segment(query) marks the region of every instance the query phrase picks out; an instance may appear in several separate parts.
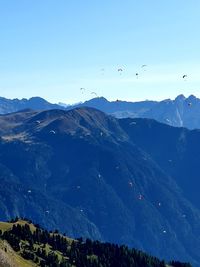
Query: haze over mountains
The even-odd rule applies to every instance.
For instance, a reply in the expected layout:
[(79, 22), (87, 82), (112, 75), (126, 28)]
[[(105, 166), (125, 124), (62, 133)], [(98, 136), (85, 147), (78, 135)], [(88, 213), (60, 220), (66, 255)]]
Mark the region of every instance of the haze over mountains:
[(198, 193), (199, 183), (199, 155), (200, 134), (199, 130), (191, 131), (181, 128), (175, 128), (147, 119), (117, 119), (93, 108), (78, 108), (71, 110), (58, 110), (38, 111), (28, 110), (0, 116), (0, 214), (1, 220), (11, 219), (16, 215), (29, 218), (50, 229), (57, 228), (68, 235), (74, 237), (81, 236), (123, 244), (141, 249), (161, 258), (182, 260), (191, 262), (196, 266), (200, 266), (200, 198)]
[(102, 111), (113, 115), (118, 118), (125, 118), (129, 117), (134, 118), (147, 118), (154, 119), (158, 121), (172, 126), (179, 127), (184, 127), (192, 129), (200, 128), (200, 99), (199, 99), (192, 95), (187, 98), (183, 95), (179, 95), (174, 101), (169, 99), (158, 102), (157, 101), (153, 101), (131, 102), (119, 101), (110, 102), (103, 98), (98, 98), (87, 101), (80, 106), (86, 106), (96, 108)]
[(158, 102), (154, 101), (128, 102), (119, 100), (111, 102), (102, 97), (92, 99), (83, 103), (69, 106), (64, 104), (52, 104), (43, 99), (39, 97), (35, 97), (28, 99), (24, 99), (20, 100), (16, 99), (10, 100), (11, 99), (0, 98), (0, 114), (4, 114), (18, 111), (24, 109), (43, 110), (54, 109), (58, 109), (69, 110), (76, 107), (90, 107), (98, 109), (117, 118), (125, 118), (129, 117), (134, 118), (147, 118), (154, 119), (158, 121), (172, 126), (179, 127), (185, 127), (189, 129), (200, 129), (200, 99), (199, 99), (192, 95), (187, 98), (183, 95), (179, 95), (174, 101), (169, 99)]

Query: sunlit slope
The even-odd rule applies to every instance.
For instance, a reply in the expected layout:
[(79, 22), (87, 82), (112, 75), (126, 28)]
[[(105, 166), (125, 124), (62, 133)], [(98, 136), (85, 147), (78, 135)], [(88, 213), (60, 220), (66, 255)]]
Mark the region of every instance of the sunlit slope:
[[(5, 267), (29, 267), (39, 266), (46, 267), (50, 266), (65, 267), (94, 267), (98, 266), (107, 267), (137, 266), (138, 267), (173, 267), (166, 265), (165, 262), (134, 249), (130, 249), (126, 246), (122, 246), (106, 243), (101, 243), (97, 241), (84, 240), (80, 238), (76, 240), (70, 239), (63, 235), (62, 235), (57, 231), (49, 232), (41, 228), (37, 225), (32, 224), (30, 221), (16, 219), (15, 221), (7, 223), (1, 222), (0, 225), (0, 266)], [(178, 265), (173, 266), (186, 267), (191, 267), (190, 264), (183, 264), (178, 261)]]
[(9, 244), (5, 241), (0, 240), (0, 267), (36, 267), (37, 265), (30, 261), (28, 261), (22, 258), (18, 253), (13, 250)]

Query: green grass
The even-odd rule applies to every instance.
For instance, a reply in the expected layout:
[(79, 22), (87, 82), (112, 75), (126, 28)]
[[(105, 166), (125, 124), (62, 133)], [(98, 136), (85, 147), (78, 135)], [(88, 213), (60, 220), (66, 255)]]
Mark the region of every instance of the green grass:
[[(25, 260), (9, 246), (9, 244), (5, 241), (0, 240), (0, 249), (5, 255), (5, 248), (7, 248), (7, 255), (10, 260), (14, 263), (16, 267), (33, 267), (37, 266), (37, 265), (30, 261)], [(19, 220), (15, 223), (7, 222), (0, 222), (0, 230), (2, 230), (2, 232), (8, 231), (12, 229), (13, 225), (23, 225), (28, 224), (30, 227), (30, 229), (33, 233), (36, 229), (36, 228), (33, 224), (23, 220)], [(46, 243), (45, 249), (47, 254), (52, 251), (52, 247), (47, 244)], [(62, 253), (61, 253), (58, 251), (54, 251), (54, 252), (58, 257), (58, 258), (60, 261), (63, 257)], [(42, 245), (34, 244), (34, 248), (43, 248)], [(75, 240), (65, 237), (69, 243), (70, 244)]]
[(28, 224), (30, 227), (31, 232), (33, 233), (36, 229), (36, 227), (31, 223), (27, 223), (27, 221), (21, 220), (17, 221), (19, 222), (13, 223), (16, 225), (18, 224), (21, 225), (25, 226), (23, 225)]
[[(34, 267), (38, 266), (31, 261), (28, 261), (22, 258), (19, 254), (20, 253), (15, 252), (6, 241), (0, 240), (0, 250), (1, 254), (8, 262), (8, 267), (10, 262), (11, 261), (13, 265), (11, 266), (22, 267)], [(18, 224), (23, 225), (27, 224), (27, 222), (22, 220), (20, 220), (16, 223), (4, 222), (0, 222), (0, 230), (2, 230), (2, 232), (8, 231), (12, 229), (13, 225), (17, 225)], [(34, 232), (36, 228), (35, 227), (33, 224), (29, 224), (31, 231)], [(5, 248), (6, 250), (8, 252), (5, 252)], [(1, 267), (1, 262), (0, 265)]]
[(10, 230), (12, 228), (12, 224), (10, 223), (4, 222), (0, 222), (0, 230), (2, 230), (4, 232)]
[[(7, 266), (10, 266), (10, 261), (12, 264), (12, 266), (19, 267), (36, 267), (37, 265), (30, 261), (28, 261), (24, 259), (17, 253), (16, 253), (6, 241), (0, 240), (0, 252), (1, 254), (4, 258), (7, 263), (8, 263)], [(1, 263), (0, 261), (0, 265), (1, 267)], [(6, 248), (6, 253), (5, 251)]]
[(54, 234), (56, 236), (57, 235), (61, 235), (59, 236), (64, 237), (68, 242), (70, 246), (72, 243), (73, 242), (77, 242), (77, 240), (70, 238), (67, 237), (61, 234), (52, 233), (51, 236)]
[(30, 224), (23, 220), (19, 220), (19, 221), (15, 223), (5, 222), (0, 222), (0, 230), (2, 230), (4, 232), (9, 230), (12, 229), (13, 225), (18, 225), (16, 224), (22, 225), (29, 224), (30, 228), (30, 229), (33, 233), (36, 229), (36, 227), (32, 224)]
[[(0, 267), (37, 267), (38, 265), (34, 262), (23, 259), (23, 258), (20, 254), (20, 252), (15, 252), (9, 244), (5, 241), (0, 239), (0, 256), (4, 256), (2, 257), (7, 260), (7, 264), (6, 265), (0, 261)], [(69, 258), (65, 257), (60, 251), (56, 251), (48, 244), (40, 244), (37, 243), (33, 244), (34, 249), (32, 251), (35, 255), (35, 251), (39, 248), (45, 251), (47, 255), (51, 252), (52, 252), (56, 255), (57, 255), (59, 261), (63, 260), (61, 259), (69, 260)], [(33, 224), (23, 220), (20, 220), (15, 223), (1, 222), (0, 223), (0, 228), (3, 232), (8, 231), (12, 229), (13, 225), (19, 225), (23, 226), (26, 224), (28, 224), (32, 233), (36, 230), (36, 228)], [(88, 255), (87, 258), (91, 264), (98, 261), (98, 256), (94, 255)], [(26, 251), (26, 248), (29, 243), (26, 243), (29, 241), (25, 241), (21, 240), (21, 252), (22, 254), (24, 248)], [(67, 251), (71, 246), (71, 244), (74, 240), (74, 242), (79, 242), (77, 240), (71, 239), (64, 236), (61, 237), (65, 237), (68, 242), (68, 247)], [(51, 235), (61, 235), (56, 233), (55, 233), (51, 233)], [(166, 267), (173, 267), (171, 266), (166, 264)], [(74, 265), (72, 265), (72, 267), (77, 267)], [(43, 258), (39, 258), (40, 261)]]

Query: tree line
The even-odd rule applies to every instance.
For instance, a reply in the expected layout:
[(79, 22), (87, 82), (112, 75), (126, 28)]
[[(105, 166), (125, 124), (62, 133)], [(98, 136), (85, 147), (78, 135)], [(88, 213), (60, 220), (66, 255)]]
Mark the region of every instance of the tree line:
[[(52, 233), (38, 227), (33, 231), (28, 223), (24, 225), (14, 224), (11, 230), (4, 232), (0, 231), (0, 238), (6, 240), (12, 247), (15, 251), (20, 253), (23, 258), (30, 260), (42, 267), (70, 267), (74, 266), (79, 267), (125, 267), (129, 266), (136, 267), (166, 267), (166, 263), (155, 257), (150, 256), (138, 250), (128, 248), (127, 246), (121, 246), (114, 244), (106, 243), (102, 243), (98, 241), (93, 241), (87, 238), (84, 242), (82, 238), (75, 240), (71, 240), (60, 234), (56, 231)], [(169, 264), (174, 267), (191, 267), (190, 263), (182, 263), (173, 261)]]

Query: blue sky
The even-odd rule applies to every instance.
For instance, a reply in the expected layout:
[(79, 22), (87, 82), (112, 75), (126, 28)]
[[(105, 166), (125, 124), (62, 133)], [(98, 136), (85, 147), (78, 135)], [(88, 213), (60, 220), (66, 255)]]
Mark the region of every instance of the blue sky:
[[(178, 94), (182, 93), (186, 95), (193, 94), (200, 96), (200, 37), (199, 33), (200, 19), (199, 13), (200, 7), (200, 1), (196, 0), (185, 1), (173, 0), (164, 1), (158, 0), (79, 0), (0, 0), (0, 95), (11, 98), (21, 98), (39, 95), (53, 102), (60, 102), (70, 103), (83, 101), (94, 96), (90, 93), (94, 91), (100, 96), (104, 96), (111, 100), (117, 99), (132, 100), (173, 98)], [(185, 82), (181, 77), (185, 74), (189, 75)], [(82, 87), (86, 89), (84, 94), (79, 93)], [(124, 69), (121, 74), (117, 71), (118, 67)], [(146, 68), (141, 68), (142, 64), (147, 64)], [(137, 80), (135, 73), (140, 73)]]

